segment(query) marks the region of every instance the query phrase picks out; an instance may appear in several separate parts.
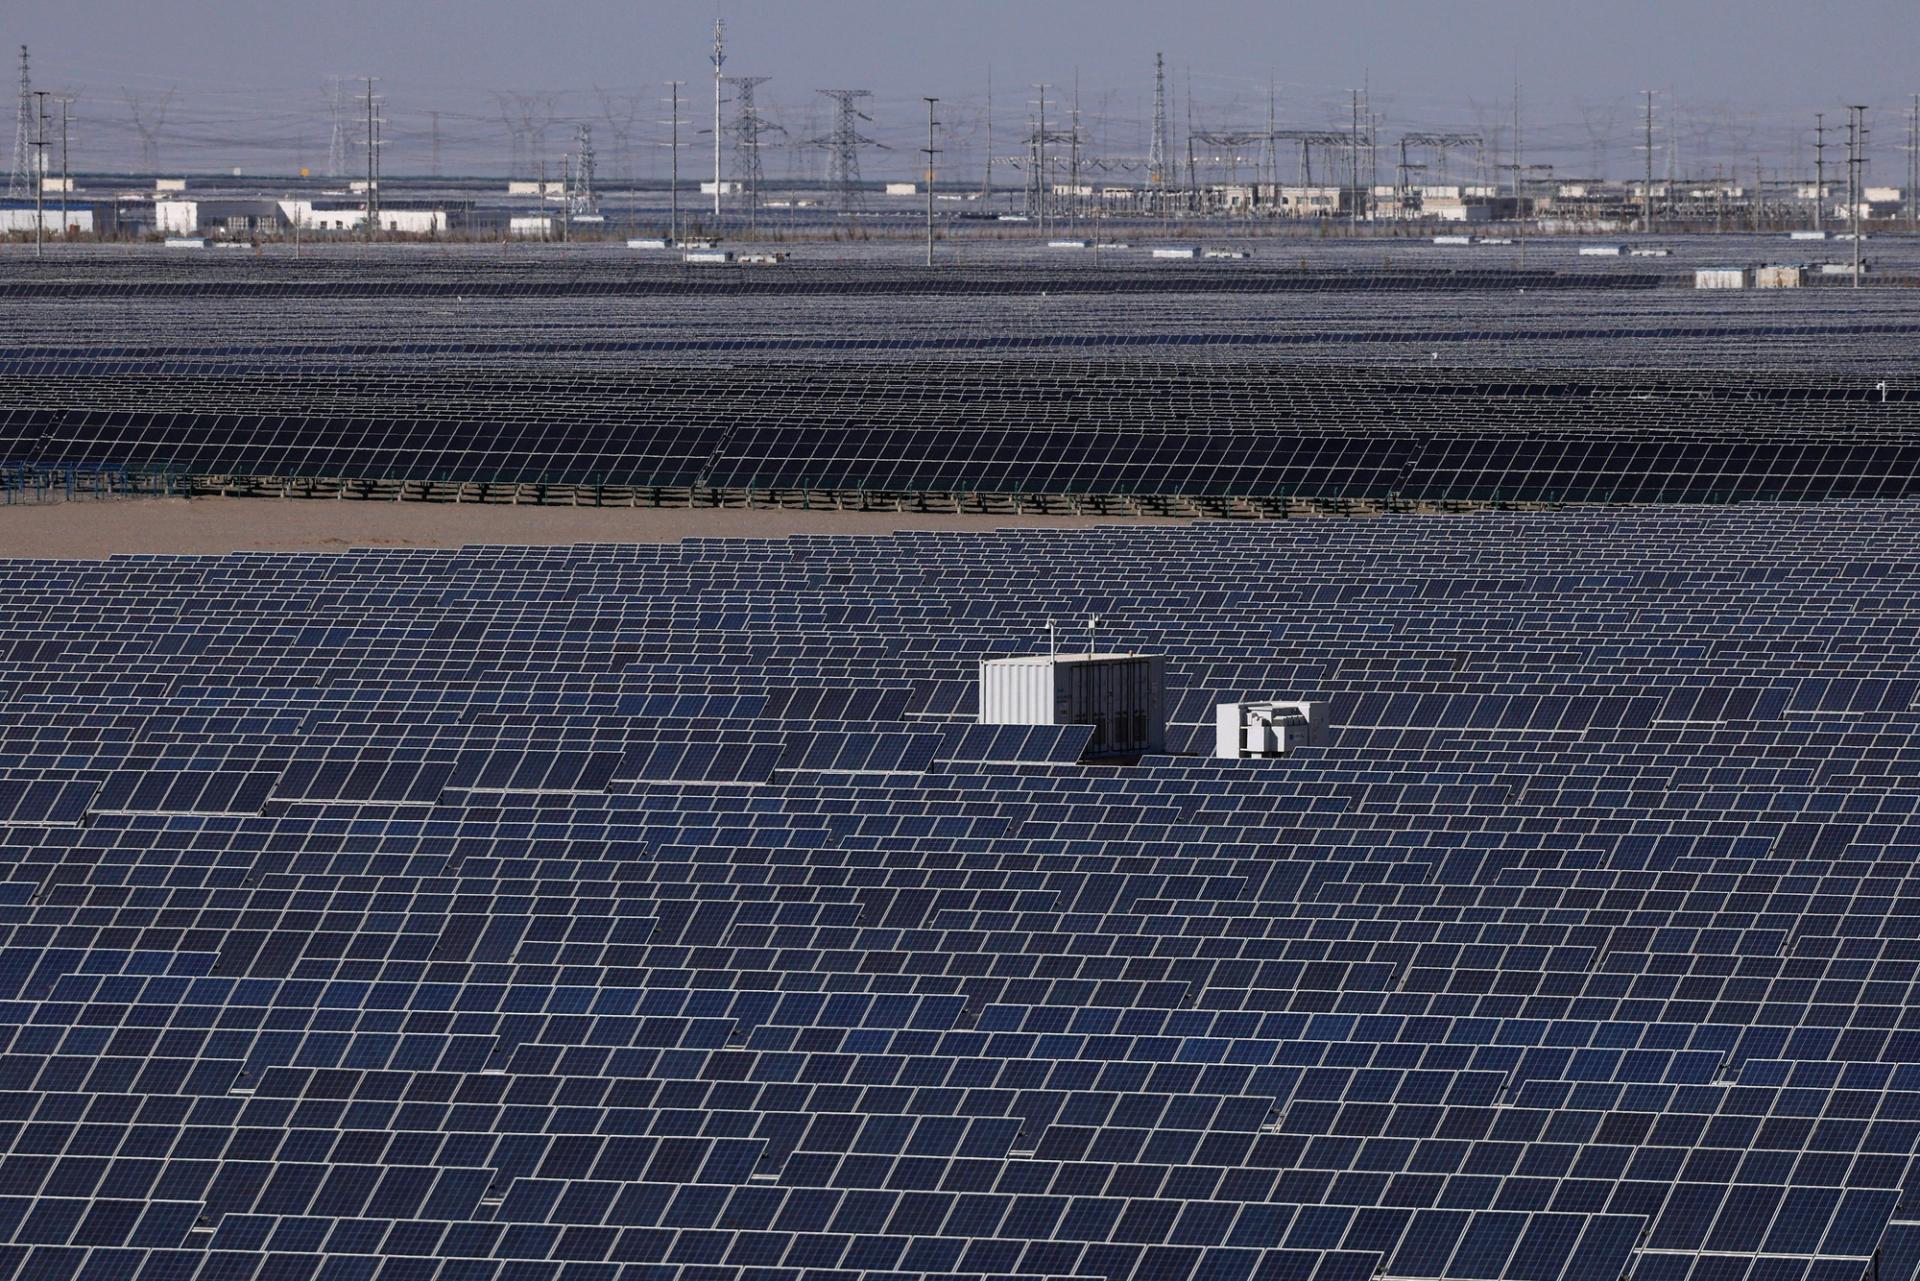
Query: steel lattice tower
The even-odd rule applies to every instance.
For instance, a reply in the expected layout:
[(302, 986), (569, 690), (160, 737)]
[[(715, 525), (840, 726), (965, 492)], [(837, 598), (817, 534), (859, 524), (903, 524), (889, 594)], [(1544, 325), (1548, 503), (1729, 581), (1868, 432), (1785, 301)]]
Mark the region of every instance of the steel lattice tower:
[(578, 177), (570, 196), (570, 213), (590, 214), (597, 213), (597, 200), (594, 189), (597, 170), (597, 157), (592, 138), (592, 130), (590, 124), (580, 123), (576, 129), (576, 143), (579, 159)]
[(332, 82), (333, 92), (330, 110), (330, 136), (327, 169), (327, 177), (344, 178), (347, 172), (347, 148), (345, 114), (344, 83), (340, 77), (333, 77)]
[(830, 134), (813, 141), (813, 145), (825, 147), (828, 152), (828, 185), (838, 193), (842, 214), (856, 214), (864, 206), (863, 194), (860, 188), (859, 148), (864, 145), (881, 145), (859, 133), (859, 121), (872, 121), (857, 105), (861, 99), (871, 96), (871, 90), (834, 89), (817, 91), (832, 99), (836, 106), (835, 124)]
[(29, 159), (33, 145), (34, 103), (30, 77), (28, 46), (22, 44), (20, 48), (20, 81), (16, 128), (8, 190), (9, 197), (24, 196), (32, 189), (32, 164)]
[(1167, 157), (1169, 149), (1163, 54), (1156, 53), (1156, 63), (1153, 122), (1148, 161), (1149, 180), (1153, 186), (1164, 186), (1166, 182)]
[(780, 126), (769, 121), (759, 113), (755, 100), (754, 88), (769, 79), (766, 75), (730, 78), (735, 91), (735, 114), (731, 127), (736, 171), (745, 196), (750, 219), (756, 219), (762, 197), (763, 171), (760, 151), (763, 134), (785, 131)]

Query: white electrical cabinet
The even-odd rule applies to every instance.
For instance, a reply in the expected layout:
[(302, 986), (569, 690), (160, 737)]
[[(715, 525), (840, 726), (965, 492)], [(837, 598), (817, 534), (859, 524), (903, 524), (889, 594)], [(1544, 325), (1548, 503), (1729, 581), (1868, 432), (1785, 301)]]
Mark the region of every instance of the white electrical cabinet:
[(1279, 757), (1303, 746), (1322, 746), (1332, 741), (1326, 701), (1269, 701), (1265, 702), (1219, 704), (1216, 709), (1216, 757), (1223, 759)]
[(979, 724), (1088, 725), (1095, 731), (1087, 749), (1088, 755), (1113, 755), (1165, 750), (1165, 673), (1163, 657), (1123, 653), (1066, 653), (985, 660), (980, 663)]

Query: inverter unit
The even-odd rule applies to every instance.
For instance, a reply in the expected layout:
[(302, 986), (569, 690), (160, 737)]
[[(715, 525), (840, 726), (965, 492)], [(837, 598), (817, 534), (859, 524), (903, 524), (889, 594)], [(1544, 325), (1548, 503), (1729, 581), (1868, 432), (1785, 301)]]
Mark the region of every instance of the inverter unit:
[(1332, 740), (1326, 701), (1268, 701), (1262, 702), (1219, 704), (1216, 709), (1216, 757), (1223, 759), (1271, 758), (1285, 755), (1302, 746), (1324, 746)]
[(1165, 678), (1163, 657), (1125, 653), (1066, 653), (985, 660), (980, 663), (979, 724), (1090, 725), (1094, 733), (1086, 751), (1090, 755), (1119, 755), (1165, 750)]

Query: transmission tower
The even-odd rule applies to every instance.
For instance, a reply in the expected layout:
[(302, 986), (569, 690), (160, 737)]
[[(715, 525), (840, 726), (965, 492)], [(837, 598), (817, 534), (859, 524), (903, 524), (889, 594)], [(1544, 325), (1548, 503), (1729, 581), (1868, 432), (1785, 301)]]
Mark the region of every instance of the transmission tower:
[(331, 127), (327, 172), (331, 178), (344, 178), (347, 170), (347, 131), (344, 80), (335, 76), (332, 80), (333, 91), (330, 109)]
[(594, 182), (596, 171), (596, 154), (593, 143), (591, 125), (581, 122), (576, 128), (576, 145), (579, 157), (578, 180), (570, 194), (569, 212), (573, 214), (592, 214), (597, 212)]
[(174, 93), (170, 88), (154, 106), (144, 97), (123, 93), (135, 128), (141, 139), (142, 166), (147, 173), (158, 173), (158, 142)]
[(29, 47), (23, 44), (20, 48), (20, 80), (16, 127), (8, 189), (9, 197), (23, 196), (31, 184), (29, 153), (33, 147), (34, 103), (29, 66)]
[(1149, 182), (1155, 187), (1164, 187), (1167, 183), (1167, 170), (1169, 146), (1163, 54), (1156, 53), (1153, 123), (1148, 161)]
[(817, 91), (835, 102), (835, 121), (832, 131), (823, 137), (812, 140), (812, 144), (826, 149), (828, 156), (828, 186), (837, 193), (840, 210), (845, 215), (856, 215), (864, 205), (858, 157), (860, 146), (882, 146), (859, 132), (859, 122), (872, 119), (858, 107), (859, 101), (872, 95), (870, 90), (834, 89)]
[(770, 78), (765, 76), (731, 77), (735, 92), (735, 114), (731, 129), (734, 152), (734, 166), (745, 196), (751, 225), (756, 224), (762, 198), (763, 170), (761, 158), (761, 140), (764, 134), (785, 132), (782, 127), (769, 121), (758, 111), (755, 100), (755, 87)]

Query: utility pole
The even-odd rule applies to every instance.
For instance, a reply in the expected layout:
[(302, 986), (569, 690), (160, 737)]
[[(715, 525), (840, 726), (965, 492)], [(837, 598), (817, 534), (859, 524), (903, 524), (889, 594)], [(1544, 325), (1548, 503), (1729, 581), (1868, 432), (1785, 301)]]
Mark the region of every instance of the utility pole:
[(1521, 125), (1521, 88), (1519, 79), (1516, 75), (1514, 86), (1512, 143), (1513, 183), (1516, 221), (1521, 217), (1521, 206), (1523, 195), (1524, 172), (1522, 168)]
[(1080, 193), (1078, 174), (1080, 131), (1078, 88), (1078, 71), (1076, 67), (1070, 115), (1071, 129), (1070, 141), (1068, 209), (1070, 234), (1077, 234)]
[(1359, 90), (1353, 90), (1351, 94), (1351, 120), (1349, 140), (1350, 160), (1350, 220), (1357, 224), (1360, 217), (1360, 104)]
[(668, 82), (671, 91), (670, 176), (670, 229), (669, 244), (678, 246), (679, 208), (678, 164), (678, 90), (683, 81), (673, 80)]
[(1825, 198), (1824, 173), (1824, 113), (1816, 113), (1816, 183), (1814, 229), (1824, 231), (1824, 202)]
[(924, 153), (926, 157), (925, 175), (926, 195), (925, 207), (926, 213), (925, 238), (926, 264), (930, 268), (933, 264), (934, 228), (933, 212), (934, 206), (935, 157), (937, 153), (935, 146), (935, 107), (939, 99), (931, 96), (923, 98), (927, 105), (927, 145)]
[[(1278, 198), (1279, 177), (1276, 132), (1276, 89), (1271, 74), (1267, 99), (1267, 129), (1263, 149), (1263, 158), (1268, 174), (1269, 189), (1268, 200), (1272, 205), (1277, 206)], [(1258, 205), (1259, 201), (1258, 181), (1256, 181), (1254, 205)]]
[(985, 145), (986, 157), (983, 174), (981, 197), (983, 205), (991, 202), (993, 194), (993, 144), (992, 71), (990, 63), (987, 70), (986, 111), (985, 120)]
[(37, 259), (43, 252), (44, 230), (44, 176), (46, 171), (45, 152), (46, 99), (48, 91), (35, 89), (37, 128), (34, 181), (36, 218), (35, 225), (35, 254)]
[(1190, 218), (1198, 212), (1200, 204), (1200, 192), (1197, 175), (1193, 134), (1193, 93), (1191, 71), (1188, 67), (1186, 75), (1186, 99), (1185, 108), (1187, 171), (1187, 188), (1186, 207)]
[(570, 242), (570, 230), (573, 202), (572, 173), (572, 153), (563, 153), (562, 202), (561, 240), (563, 244)]
[(378, 139), (376, 129), (374, 88), (375, 78), (368, 76), (365, 81), (365, 102), (367, 147), (365, 240), (370, 245), (374, 238), (377, 219), (377, 163)]
[(724, 20), (716, 17), (714, 31), (714, 44), (711, 56), (714, 72), (713, 161), (713, 213), (717, 224), (721, 214), (722, 152), (722, 104), (723, 66), (725, 59)]
[(68, 207), (70, 184), (69, 151), (69, 113), (73, 99), (69, 96), (64, 96), (60, 99), (61, 105), (61, 127), (60, 139), (62, 163), (61, 170), (61, 223), (63, 240), (68, 235), (69, 220), (69, 211)]
[(1651, 234), (1654, 228), (1653, 215), (1654, 91), (1650, 89), (1645, 91), (1644, 148), (1645, 152), (1642, 231)]
[(1864, 150), (1867, 133), (1866, 119), (1867, 105), (1849, 105), (1849, 209), (1852, 232), (1853, 256), (1852, 288), (1859, 289), (1862, 271), (1861, 228), (1861, 206), (1864, 194)]
[(1155, 59), (1154, 113), (1148, 161), (1149, 185), (1154, 191), (1154, 201), (1163, 213), (1165, 209), (1164, 193), (1169, 146), (1163, 54), (1156, 52)]
[(430, 145), (430, 176), (437, 178), (442, 176), (440, 113), (435, 111), (429, 113), (431, 122)]
[(1046, 126), (1046, 85), (1042, 82), (1036, 86), (1038, 90), (1038, 126), (1036, 137), (1035, 187), (1039, 230), (1042, 237), (1046, 234), (1048, 195), (1047, 183)]

